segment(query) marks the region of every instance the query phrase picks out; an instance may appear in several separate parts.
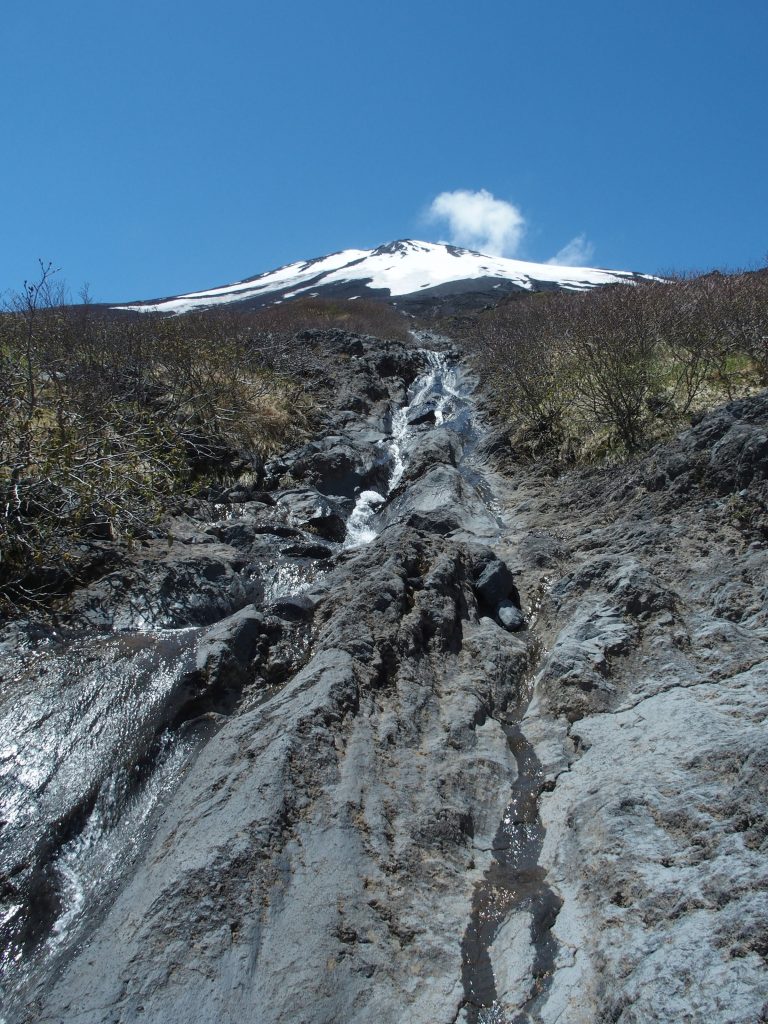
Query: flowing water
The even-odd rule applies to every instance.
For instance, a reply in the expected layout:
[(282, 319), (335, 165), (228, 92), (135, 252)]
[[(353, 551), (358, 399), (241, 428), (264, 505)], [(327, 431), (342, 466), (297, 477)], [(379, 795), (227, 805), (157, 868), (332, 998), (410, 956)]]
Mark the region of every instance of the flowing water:
[(472, 412), (470, 401), (471, 388), (461, 376), (460, 371), (443, 353), (433, 350), (423, 350), (427, 367), (409, 388), (406, 403), (393, 413), (390, 437), (383, 443), (387, 449), (391, 470), (385, 494), (370, 490), (363, 490), (358, 496), (347, 526), (345, 548), (352, 549), (371, 543), (377, 536), (376, 515), (400, 484), (406, 469), (409, 450), (418, 440), (420, 423), (430, 422), (437, 428), (452, 429), (466, 438), (471, 434)]
[(3, 1003), (11, 1003), (28, 983), (52, 971), (58, 960), (82, 938), (92, 912), (107, 908), (117, 883), (141, 853), (151, 831), (154, 813), (178, 784), (200, 738), (191, 731), (170, 727), (175, 697), (184, 681), (200, 628), (76, 640), (42, 652), (31, 650), (21, 653), (17, 673), (4, 678), (3, 685), (14, 689), (17, 699), (7, 705), (0, 721), (0, 815), (3, 832), (3, 872), (16, 881), (17, 897), (6, 903), (0, 933)]
[[(530, 1013), (546, 993), (554, 967), (557, 945), (551, 931), (562, 903), (548, 885), (545, 870), (538, 864), (545, 833), (539, 813), (539, 798), (543, 781), (541, 767), (518, 722), (513, 719), (503, 725), (510, 751), (515, 757), (517, 773), (510, 800), (496, 834), (492, 848), (493, 860), (474, 893), (470, 921), (462, 942), (462, 980), (465, 994), (466, 1020), (471, 1024), (528, 1024)], [(521, 926), (529, 928), (533, 956), (532, 971), (533, 983), (514, 1019), (508, 1019), (499, 1003), (492, 960), (492, 945), (503, 925), (514, 914), (524, 916)]]
[[(187, 628), (87, 639), (41, 654), (39, 666), (31, 652), (21, 659), (17, 676), (4, 684), (16, 687), (19, 698), (0, 723), (0, 816), (2, 829), (35, 832), (29, 855), (42, 845), (51, 851), (43, 871), (30, 881), (32, 896), (0, 907), (0, 963), (4, 996), (8, 1003), (50, 974), (108, 908), (115, 892), (142, 854), (160, 808), (170, 798), (211, 727), (183, 728), (168, 710), (190, 664), (201, 629)], [(493, 861), (474, 895), (462, 948), (465, 1012), (472, 1024), (507, 1024), (498, 1003), (491, 957), (493, 941), (510, 914), (523, 911), (529, 915), (537, 984), (531, 1000), (544, 990), (555, 952), (549, 928), (559, 908), (537, 863), (544, 832), (537, 810), (541, 779), (538, 764), (519, 727), (519, 716), (502, 723), (519, 772), (493, 847)], [(423, 350), (425, 369), (409, 388), (406, 403), (392, 413), (390, 434), (383, 442), (391, 470), (384, 493), (362, 490), (349, 517), (343, 548), (350, 550), (372, 543), (379, 534), (381, 510), (403, 486), (410, 459), (431, 431), (450, 431), (459, 442), (458, 471), (496, 522), (501, 523), (492, 489), (475, 454), (482, 435), (472, 398), (472, 380), (441, 351)], [(326, 571), (323, 563), (309, 558), (280, 560), (263, 579), (265, 604), (303, 592)], [(70, 793), (57, 814), (57, 793)]]
[[(470, 1024), (524, 1024), (545, 995), (553, 969), (557, 948), (551, 929), (560, 909), (560, 901), (550, 888), (539, 862), (545, 831), (538, 812), (543, 777), (540, 766), (519, 725), (531, 696), (531, 692), (521, 696), (514, 713), (501, 723), (518, 770), (510, 798), (492, 845), (493, 860), (473, 896), (470, 920), (462, 942), (462, 976), (465, 1020)], [(352, 548), (372, 542), (377, 536), (376, 515), (401, 482), (408, 464), (408, 453), (418, 441), (420, 416), (433, 421), (433, 429), (451, 429), (461, 437), (462, 456), (457, 468), (500, 525), (499, 510), (492, 488), (474, 456), (481, 436), (469, 383), (441, 351), (426, 351), (427, 369), (410, 387), (407, 403), (393, 414), (391, 436), (387, 441), (392, 467), (386, 495), (366, 490), (360, 494), (349, 522), (346, 546)], [(508, 1019), (498, 1000), (491, 948), (502, 926), (513, 914), (526, 916), (533, 951), (532, 986), (514, 1019)]]

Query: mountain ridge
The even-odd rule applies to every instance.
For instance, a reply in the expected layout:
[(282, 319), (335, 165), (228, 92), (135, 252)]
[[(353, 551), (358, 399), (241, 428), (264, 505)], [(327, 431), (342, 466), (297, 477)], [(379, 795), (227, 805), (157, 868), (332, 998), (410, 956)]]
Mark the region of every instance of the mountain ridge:
[(535, 263), (486, 254), (448, 244), (400, 238), (371, 249), (347, 249), (312, 259), (294, 262), (233, 283), (169, 297), (112, 306), (117, 310), (177, 314), (224, 305), (253, 309), (305, 297), (321, 297), (353, 300), (361, 297), (381, 299), (409, 311), (437, 306), (456, 305), (474, 307), (486, 305), (511, 292), (531, 292), (556, 289), (582, 291), (605, 285), (651, 279), (649, 275), (629, 271)]

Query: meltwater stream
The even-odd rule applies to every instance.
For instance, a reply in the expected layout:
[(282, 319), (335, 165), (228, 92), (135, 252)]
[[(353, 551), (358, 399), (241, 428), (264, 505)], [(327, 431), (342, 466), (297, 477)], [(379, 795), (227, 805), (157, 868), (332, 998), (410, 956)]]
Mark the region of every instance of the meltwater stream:
[[(462, 979), (464, 990), (465, 1021), (469, 1024), (530, 1024), (536, 1009), (544, 999), (553, 973), (557, 950), (552, 928), (561, 907), (561, 901), (548, 884), (545, 870), (538, 864), (545, 833), (539, 812), (539, 799), (544, 780), (541, 767), (515, 716), (503, 725), (509, 748), (516, 761), (517, 773), (510, 800), (498, 828), (492, 847), (493, 859), (482, 880), (475, 889), (470, 920), (462, 942)], [(522, 994), (514, 1018), (508, 1020), (499, 1003), (492, 957), (492, 946), (501, 929), (513, 914), (529, 930), (532, 955), (530, 988)]]
[[(20, 698), (0, 734), (11, 738), (0, 750), (0, 821), (13, 855), (0, 868), (18, 882), (19, 898), (11, 900), (5, 922), (6, 942), (0, 987), (7, 1007), (39, 990), (86, 938), (139, 861), (160, 814), (216, 726), (180, 724), (179, 714), (163, 711), (183, 700), (183, 676), (193, 665), (200, 627), (153, 629), (130, 635), (93, 637), (41, 654), (42, 669), (10, 680)], [(443, 352), (422, 349), (423, 371), (408, 389), (405, 402), (382, 422), (389, 433), (378, 442), (390, 473), (382, 490), (362, 489), (348, 518), (345, 539), (324, 540), (325, 554), (301, 556), (295, 538), (300, 522), (286, 534), (275, 533), (274, 558), (253, 564), (264, 594), (257, 603), (265, 612), (311, 588), (334, 568), (340, 548), (351, 552), (376, 540), (383, 526), (406, 515), (423, 474), (453, 479), (471, 524), (456, 531), (465, 540), (493, 544), (500, 521), (478, 446), (485, 435), (472, 400), (472, 379)], [(528, 995), (533, 1001), (544, 991), (554, 952), (548, 930), (558, 907), (537, 864), (544, 832), (538, 814), (539, 771), (515, 719), (502, 725), (518, 765), (518, 778), (494, 843), (492, 863), (466, 911), (467, 926), (462, 945), (465, 1020), (487, 1024), (501, 1022), (491, 958), (493, 940), (510, 914), (520, 911), (529, 913), (538, 987)], [(432, 461), (434, 452), (449, 452), (451, 464)], [(16, 1020), (6, 1008), (0, 1010), (0, 1024)], [(238, 511), (225, 526), (239, 530)], [(286, 540), (298, 548), (296, 553), (279, 547)], [(486, 532), (472, 532), (481, 517)]]
[(462, 390), (457, 367), (451, 364), (443, 353), (432, 350), (424, 350), (427, 366), (425, 372), (417, 378), (408, 391), (407, 402), (392, 414), (391, 435), (385, 443), (392, 468), (385, 494), (372, 490), (364, 490), (359, 494), (347, 525), (346, 548), (355, 549), (371, 542), (378, 536), (373, 518), (401, 482), (406, 466), (409, 443), (413, 440), (416, 426), (430, 422), (437, 426), (442, 426), (453, 419), (466, 418), (468, 405), (467, 396)]
[(179, 782), (200, 736), (172, 727), (168, 716), (189, 666), (200, 628), (75, 640), (20, 652), (15, 673), (9, 673), (1, 683), (14, 689), (17, 700), (6, 703), (0, 718), (0, 813), (1, 824), (0, 869), (6, 880), (0, 926), (0, 1004), (7, 1010), (30, 984), (53, 970), (58, 960), (83, 937), (91, 913), (108, 906), (117, 883), (144, 848), (155, 812)]
[[(461, 943), (463, 999), (464, 1024), (527, 1024), (547, 995), (558, 947), (551, 930), (562, 902), (548, 885), (545, 870), (538, 864), (545, 833), (539, 813), (539, 799), (543, 783), (542, 770), (520, 724), (533, 692), (529, 691), (518, 695), (517, 706), (500, 722), (517, 767), (517, 777), (492, 845), (492, 860), (482, 880), (475, 887), (468, 924)], [(356, 548), (372, 542), (377, 536), (376, 517), (401, 482), (407, 468), (409, 448), (418, 443), (418, 426), (427, 423), (455, 430), (462, 438), (461, 474), (495, 518), (496, 505), (492, 489), (471, 458), (480, 434), (471, 399), (471, 389), (442, 352), (426, 350), (427, 368), (409, 389), (408, 402), (393, 414), (391, 435), (387, 441), (392, 468), (385, 495), (375, 491), (362, 491), (349, 520), (345, 548)], [(491, 949), (502, 927), (513, 915), (529, 929), (532, 955), (530, 989), (521, 995), (514, 1018), (508, 1018), (499, 1001)]]

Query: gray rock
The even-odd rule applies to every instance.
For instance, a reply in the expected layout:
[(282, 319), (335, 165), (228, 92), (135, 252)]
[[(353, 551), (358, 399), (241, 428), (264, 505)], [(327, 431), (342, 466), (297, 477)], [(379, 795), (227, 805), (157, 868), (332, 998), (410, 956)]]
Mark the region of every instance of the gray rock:
[[(315, 615), (312, 659), (281, 693), (257, 709), (229, 720), (207, 743), (164, 812), (139, 874), (128, 884), (65, 973), (43, 997), (39, 1020), (62, 1020), (76, 1008), (82, 1021), (103, 1021), (111, 1011), (128, 1020), (310, 1019), (320, 1021), (390, 1019), (404, 1010), (417, 1021), (449, 1020), (461, 1001), (459, 945), (478, 865), (484, 862), (504, 806), (512, 766), (504, 732), (491, 715), (493, 705), (514, 705), (526, 648), (494, 626), (489, 633), (478, 620), (466, 578), (472, 555), (460, 546), (395, 530), (337, 570)], [(441, 894), (429, 916), (423, 913), (425, 897)], [(486, 668), (478, 668), (477, 650), (483, 650)]]
[(346, 522), (343, 505), (312, 488), (298, 488), (280, 493), (277, 498), (278, 504), (287, 509), (291, 522), (299, 528), (308, 530), (328, 540), (335, 541), (343, 541), (346, 530)]
[(412, 426), (420, 425), (435, 422), (435, 412), (437, 404), (436, 400), (431, 400), (422, 402), (409, 410), (407, 417), (407, 422)]
[(519, 546), (519, 553), (522, 561), (539, 569), (557, 569), (567, 558), (568, 553), (559, 539), (551, 534), (540, 530), (533, 530), (524, 537)]
[(513, 575), (504, 562), (494, 558), (486, 562), (479, 570), (474, 582), (474, 588), (479, 598), (487, 607), (498, 608), (502, 602), (507, 600), (511, 594), (516, 593)]
[(312, 485), (325, 495), (352, 498), (358, 490), (385, 488), (390, 472), (386, 450), (374, 442), (366, 442), (350, 436), (329, 435), (305, 446), (285, 459), (292, 479)]
[(522, 611), (510, 600), (503, 600), (498, 606), (496, 610), (496, 614), (499, 621), (504, 628), (510, 631), (515, 631), (521, 629), (525, 621)]
[(419, 435), (418, 442), (409, 447), (408, 462), (403, 477), (405, 483), (412, 482), (429, 472), (437, 465), (444, 464), (455, 467), (460, 458), (461, 446), (454, 433), (448, 430), (430, 430)]
[[(6, 820), (0, 835), (0, 870), (6, 939), (12, 949), (40, 942), (62, 917), (60, 885), (70, 876), (69, 862), (77, 856), (79, 835), (89, 864), (81, 869), (82, 898), (94, 898), (116, 879), (122, 856), (141, 834), (159, 792), (147, 791), (140, 802), (144, 774), (151, 771), (168, 786), (183, 769), (184, 757), (193, 750), (202, 735), (200, 728), (188, 730), (182, 743), (178, 732), (180, 725), (207, 713), (231, 713), (245, 685), (255, 679), (254, 659), (267, 624), (257, 610), (250, 606), (211, 628), (78, 640), (43, 653), (23, 650), (0, 697), (0, 734), (14, 740), (4, 753), (2, 800)], [(114, 818), (119, 800), (126, 800), (124, 823), (119, 829)]]
[(242, 557), (236, 549), (226, 544), (180, 545), (154, 541), (147, 545), (133, 563), (118, 569), (73, 595), (68, 610), (70, 621), (89, 628), (126, 630), (211, 624), (248, 604), (262, 601), (263, 589), (258, 578), (241, 574)]
[[(536, 627), (544, 652), (523, 729), (538, 756), (546, 780), (540, 800), (545, 836), (539, 862), (562, 904), (550, 932), (541, 933), (523, 913), (508, 921), (488, 953), (496, 978), (497, 1011), (508, 1019), (587, 1022), (613, 1020), (635, 1024), (675, 1020), (753, 1022), (765, 1016), (763, 945), (768, 919), (763, 862), (768, 816), (768, 792), (756, 775), (764, 759), (767, 649), (764, 608), (765, 553), (738, 542), (724, 502), (708, 500), (706, 488), (736, 487), (742, 451), (751, 467), (754, 433), (735, 421), (737, 413), (759, 428), (761, 401), (750, 401), (705, 418), (697, 428), (652, 454), (635, 472), (673, 463), (666, 480), (697, 474), (703, 491), (678, 492), (672, 506), (663, 492), (623, 491), (604, 476), (587, 482), (596, 489), (583, 501), (584, 478), (562, 479), (549, 490), (546, 505), (534, 496), (529, 511), (537, 525), (555, 524), (570, 552), (571, 566), (557, 582), (544, 579)], [(545, 940), (556, 945), (543, 990), (540, 981), (542, 966), (518, 938), (521, 929), (531, 928), (540, 950)], [(721, 477), (705, 470), (716, 463), (726, 467)], [(686, 468), (679, 461), (681, 450), (690, 453)]]
[(712, 447), (709, 457), (708, 476), (720, 493), (725, 494), (746, 487), (754, 481), (764, 480), (768, 475), (768, 432), (765, 425), (756, 425), (749, 423), (735, 423), (719, 441)]
[(257, 653), (259, 637), (265, 633), (265, 619), (253, 606), (248, 606), (209, 629), (202, 636), (196, 652), (196, 667), (208, 684), (214, 684), (218, 690), (223, 686), (241, 688), (250, 679), (254, 677), (253, 661)]
[(272, 604), (271, 609), (276, 616), (293, 621), (304, 621), (310, 619), (316, 607), (316, 603), (311, 597), (304, 593), (280, 597)]
[(447, 534), (461, 532), (467, 535), (480, 538), (496, 536), (498, 532), (498, 524), (474, 488), (467, 484), (458, 469), (450, 465), (441, 464), (433, 467), (393, 496), (379, 516), (384, 527), (393, 524), (409, 524), (417, 528)]
[[(689, 1020), (752, 1024), (765, 1016), (767, 821), (768, 609), (764, 542), (746, 543), (728, 491), (748, 502), (764, 500), (763, 436), (768, 415), (764, 396), (729, 405), (629, 467), (572, 472), (552, 480), (516, 469), (508, 480), (488, 469), (490, 451), (461, 391), (447, 426), (410, 431), (401, 483), (380, 514), (378, 539), (355, 550), (315, 539), (331, 518), (337, 539), (352, 502), (320, 494), (336, 463), (380, 442), (425, 356), (340, 332), (307, 334), (307, 345), (326, 345), (340, 366), (337, 400), (315, 445), (303, 448), (310, 483), (276, 495), (277, 505), (198, 506), (206, 523), (178, 522), (170, 550), (152, 541), (110, 593), (101, 580), (77, 596), (73, 606), (105, 614), (111, 623), (166, 622), (175, 627), (64, 643), (20, 629), (0, 636), (0, 655), (13, 670), (0, 685), (3, 737), (0, 867), (12, 934), (3, 982), (7, 1024), (248, 1021), (476, 1023), (480, 1020), (634, 1024)], [(297, 452), (266, 468), (272, 487), (297, 470)], [(205, 609), (223, 622), (182, 629)], [(11, 976), (16, 963), (30, 965), (18, 985)], [(251, 586), (259, 606), (241, 607)]]

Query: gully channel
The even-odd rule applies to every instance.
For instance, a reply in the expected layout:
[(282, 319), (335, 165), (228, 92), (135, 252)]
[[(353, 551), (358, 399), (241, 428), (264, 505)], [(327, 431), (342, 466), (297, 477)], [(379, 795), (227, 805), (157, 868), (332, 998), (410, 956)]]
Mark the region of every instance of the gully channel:
[[(0, 730), (3, 1022), (271, 1022), (524, 1022), (545, 996), (557, 946), (550, 930), (560, 906), (537, 862), (544, 835), (537, 804), (544, 777), (519, 725), (531, 694), (538, 648), (510, 570), (493, 549), (509, 526), (488, 463), (486, 431), (473, 399), (473, 381), (445, 340), (422, 335), (412, 347), (328, 331), (317, 339), (339, 354), (345, 377), (322, 436), (268, 464), (262, 480), (179, 518), (132, 563), (76, 593), (61, 631), (45, 633), (20, 626), (0, 637)], [(498, 1002), (494, 953), (499, 933), (513, 924), (533, 966), (519, 986), (514, 1018)]]

